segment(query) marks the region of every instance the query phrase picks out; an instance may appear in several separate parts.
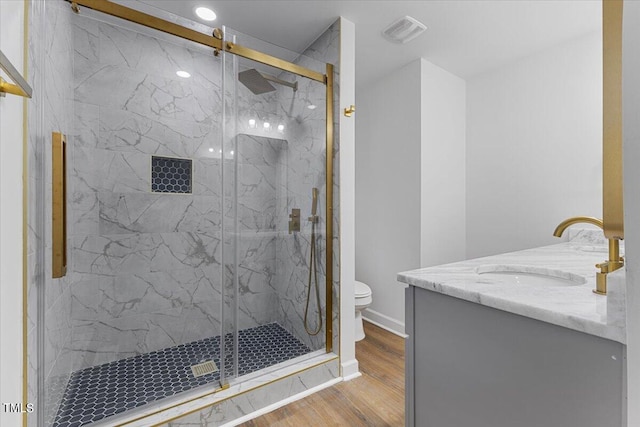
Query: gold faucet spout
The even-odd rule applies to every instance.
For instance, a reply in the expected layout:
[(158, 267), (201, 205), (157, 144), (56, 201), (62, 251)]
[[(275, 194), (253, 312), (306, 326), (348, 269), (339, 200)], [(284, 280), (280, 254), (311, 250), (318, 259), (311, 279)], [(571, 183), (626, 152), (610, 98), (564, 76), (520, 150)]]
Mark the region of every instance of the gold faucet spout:
[(581, 216), (572, 217), (565, 220), (558, 225), (554, 231), (553, 235), (556, 237), (561, 237), (565, 229), (574, 224), (579, 223), (587, 223), (595, 225), (602, 229), (604, 229), (603, 221), (597, 218), (593, 217)]
[[(596, 288), (593, 292), (600, 295), (606, 295), (607, 283), (607, 274), (624, 266), (624, 259), (620, 256), (619, 245), (619, 239), (608, 238), (609, 260), (595, 266), (601, 270), (596, 273)], [(565, 229), (574, 224), (579, 223), (587, 223), (595, 225), (604, 230), (604, 225), (602, 220), (594, 217), (579, 216), (569, 218), (558, 225), (554, 231), (553, 235), (557, 237), (561, 237)]]

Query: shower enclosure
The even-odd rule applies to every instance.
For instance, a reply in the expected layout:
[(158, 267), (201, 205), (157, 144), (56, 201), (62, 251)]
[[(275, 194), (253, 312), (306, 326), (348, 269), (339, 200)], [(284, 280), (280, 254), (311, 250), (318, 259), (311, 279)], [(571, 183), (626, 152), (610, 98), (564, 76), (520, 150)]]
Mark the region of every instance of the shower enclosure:
[[(80, 0), (80, 13), (71, 16), (72, 126), (67, 138), (67, 276), (45, 281), (58, 283), (65, 304), (48, 311), (46, 289), (40, 289), (43, 305), (38, 314), (41, 330), (38, 394), (46, 426), (60, 427), (99, 424), (165, 400), (210, 394), (252, 377), (334, 350), (334, 317), (332, 261), (333, 237), (333, 65), (284, 50), (223, 27), (220, 39), (200, 34), (205, 39), (172, 35), (134, 23), (140, 15), (126, 8), (116, 10), (124, 20), (85, 6)], [(285, 57), (283, 62), (260, 51), (267, 49)], [(50, 175), (50, 165), (43, 165), (42, 177)]]

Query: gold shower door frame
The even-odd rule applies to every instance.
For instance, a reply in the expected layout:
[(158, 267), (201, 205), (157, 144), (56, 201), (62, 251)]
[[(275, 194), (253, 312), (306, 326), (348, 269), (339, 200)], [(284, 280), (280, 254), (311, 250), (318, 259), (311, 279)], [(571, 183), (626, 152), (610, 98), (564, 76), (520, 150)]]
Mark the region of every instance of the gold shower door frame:
[[(334, 125), (333, 121), (334, 109), (334, 64), (326, 63), (325, 74), (298, 65), (247, 47), (219, 39), (142, 12), (112, 2), (108, 0), (65, 0), (70, 3), (73, 10), (78, 13), (81, 6), (129, 21), (213, 48), (213, 54), (218, 55), (220, 51), (226, 52), (286, 71), (324, 84), (326, 88), (326, 162), (325, 170), (326, 178), (326, 211), (327, 217), (325, 229), (326, 237), (326, 254), (325, 258), (326, 278), (325, 288), (326, 306), (326, 352), (330, 354), (333, 350), (333, 231), (333, 167)], [(304, 369), (308, 369), (318, 365), (313, 365)], [(195, 400), (204, 396), (198, 396)], [(328, 360), (318, 364), (326, 363)], [(223, 389), (229, 386), (225, 385)], [(145, 418), (149, 415), (140, 418)]]

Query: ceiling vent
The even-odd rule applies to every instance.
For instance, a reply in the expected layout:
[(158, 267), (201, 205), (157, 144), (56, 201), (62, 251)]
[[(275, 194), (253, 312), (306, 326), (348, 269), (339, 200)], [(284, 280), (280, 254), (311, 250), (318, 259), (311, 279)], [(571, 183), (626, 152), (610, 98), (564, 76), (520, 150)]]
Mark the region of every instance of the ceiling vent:
[(405, 43), (417, 37), (427, 29), (426, 25), (409, 16), (405, 16), (397, 20), (390, 24), (382, 33), (387, 39), (397, 43)]

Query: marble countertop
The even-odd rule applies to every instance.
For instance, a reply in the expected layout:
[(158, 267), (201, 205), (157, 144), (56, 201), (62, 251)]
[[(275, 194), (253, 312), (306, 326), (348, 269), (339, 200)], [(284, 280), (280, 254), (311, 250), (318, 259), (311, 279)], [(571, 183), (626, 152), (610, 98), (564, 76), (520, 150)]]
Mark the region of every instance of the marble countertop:
[[(624, 344), (626, 339), (625, 327), (612, 319), (618, 319), (625, 315), (614, 311), (624, 310), (624, 305), (607, 303), (608, 296), (595, 295), (592, 291), (595, 287), (595, 264), (607, 259), (607, 245), (601, 241), (587, 241), (583, 240), (564, 243), (464, 261), (399, 273), (398, 281), (414, 286), (571, 329), (619, 342)], [(530, 266), (536, 269), (557, 270), (582, 277), (586, 280), (584, 284), (571, 286), (519, 285), (509, 283), (509, 279), (491, 278), (478, 274), (478, 267), (489, 266)]]

